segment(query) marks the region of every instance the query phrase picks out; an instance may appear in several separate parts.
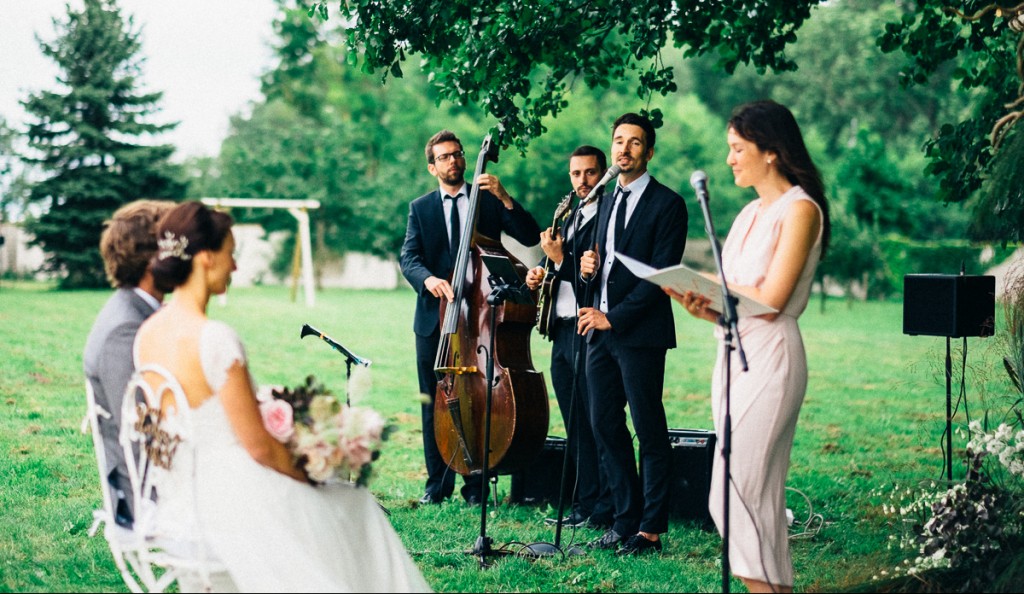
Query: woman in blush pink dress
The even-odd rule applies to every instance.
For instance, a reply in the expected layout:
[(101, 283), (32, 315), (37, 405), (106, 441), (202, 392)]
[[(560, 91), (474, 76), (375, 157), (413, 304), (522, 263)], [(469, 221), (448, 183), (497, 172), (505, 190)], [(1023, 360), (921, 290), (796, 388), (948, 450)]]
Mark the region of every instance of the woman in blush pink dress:
[[(771, 101), (758, 101), (737, 107), (727, 126), (728, 160), (737, 186), (754, 188), (757, 196), (735, 219), (721, 253), (729, 289), (774, 307), (778, 313), (739, 319), (738, 328), (750, 370), (744, 373), (735, 355), (730, 365), (730, 387), (732, 455), (731, 459), (729, 560), (732, 571), (753, 592), (791, 592), (794, 583), (785, 510), (785, 484), (797, 420), (807, 387), (807, 362), (797, 319), (806, 308), (816, 268), (827, 247), (830, 233), (828, 206), (819, 172), (810, 158), (795, 118), (786, 107)], [(720, 352), (712, 380), (712, 410), (716, 434), (723, 436), (725, 417), (725, 365)], [(723, 532), (723, 466), (720, 449), (715, 460), (709, 507), (719, 531)], [(710, 309), (707, 296), (667, 291), (692, 315), (716, 324), (721, 313)], [(722, 339), (720, 326), (715, 333)]]

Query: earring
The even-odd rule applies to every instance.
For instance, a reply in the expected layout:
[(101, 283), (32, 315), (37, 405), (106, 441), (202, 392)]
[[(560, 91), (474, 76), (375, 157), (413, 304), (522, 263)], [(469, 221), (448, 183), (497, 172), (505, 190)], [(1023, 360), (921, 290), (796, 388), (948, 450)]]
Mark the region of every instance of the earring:
[(767, 159), (766, 160), (767, 164), (771, 165), (772, 164), (772, 160), (773, 159), (769, 158)]

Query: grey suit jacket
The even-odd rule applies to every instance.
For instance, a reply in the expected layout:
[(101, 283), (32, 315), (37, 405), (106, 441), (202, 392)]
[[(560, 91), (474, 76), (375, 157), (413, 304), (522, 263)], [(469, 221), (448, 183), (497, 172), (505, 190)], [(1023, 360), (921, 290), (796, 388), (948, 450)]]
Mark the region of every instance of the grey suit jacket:
[(112, 501), (115, 505), (119, 523), (130, 523), (133, 519), (131, 506), (130, 487), (125, 460), (118, 438), (121, 417), (122, 399), (125, 388), (134, 370), (133, 345), (136, 334), (142, 322), (154, 312), (151, 306), (131, 288), (119, 288), (108, 300), (97, 317), (87, 339), (83, 356), (84, 372), (93, 389), (96, 403), (112, 414), (110, 419), (99, 418), (99, 422), (106, 453), (108, 480), (113, 488)]

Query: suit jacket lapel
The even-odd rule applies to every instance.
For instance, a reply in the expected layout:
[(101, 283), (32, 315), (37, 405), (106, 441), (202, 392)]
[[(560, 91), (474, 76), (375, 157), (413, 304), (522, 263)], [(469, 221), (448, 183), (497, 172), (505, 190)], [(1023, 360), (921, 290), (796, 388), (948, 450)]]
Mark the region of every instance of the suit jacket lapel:
[(627, 227), (625, 229), (622, 238), (616, 238), (616, 243), (617, 249), (624, 250), (637, 228), (643, 226), (641, 222), (644, 218), (646, 208), (651, 201), (647, 199), (655, 189), (657, 183), (652, 177), (643, 192), (638, 198), (636, 205), (631, 215), (628, 219)]
[[(444, 213), (443, 202), (439, 188), (432, 193), (426, 205), (425, 221), (427, 229), (447, 230), (447, 222)], [(430, 233), (430, 239), (423, 238), (433, 244), (426, 250), (429, 254), (433, 249), (442, 254), (440, 262), (448, 261), (446, 267), (449, 271), (454, 264), (450, 256), (448, 236), (447, 232)]]

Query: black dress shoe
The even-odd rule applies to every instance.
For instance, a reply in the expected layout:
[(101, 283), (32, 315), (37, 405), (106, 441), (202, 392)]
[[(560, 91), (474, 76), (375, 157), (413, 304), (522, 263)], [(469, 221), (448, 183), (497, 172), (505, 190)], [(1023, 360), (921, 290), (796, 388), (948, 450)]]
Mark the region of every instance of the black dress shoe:
[[(577, 510), (575, 510), (571, 513), (563, 517), (561, 526), (575, 528), (582, 527), (588, 524), (589, 518)], [(557, 524), (557, 518), (546, 518), (545, 523), (549, 525), (553, 525)]]
[(433, 494), (428, 492), (423, 495), (419, 500), (419, 504), (423, 505), (440, 504), (444, 499)]
[(615, 555), (620, 556), (639, 555), (651, 552), (656, 552), (660, 553), (663, 549), (660, 540), (654, 541), (649, 540), (639, 533), (627, 538)]
[(479, 495), (470, 495), (465, 497), (466, 504), (472, 506), (477, 506), (481, 505), (481, 499)]
[(610, 528), (600, 537), (587, 544), (587, 547), (591, 549), (615, 549), (623, 539), (623, 537), (613, 529)]

